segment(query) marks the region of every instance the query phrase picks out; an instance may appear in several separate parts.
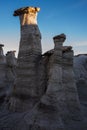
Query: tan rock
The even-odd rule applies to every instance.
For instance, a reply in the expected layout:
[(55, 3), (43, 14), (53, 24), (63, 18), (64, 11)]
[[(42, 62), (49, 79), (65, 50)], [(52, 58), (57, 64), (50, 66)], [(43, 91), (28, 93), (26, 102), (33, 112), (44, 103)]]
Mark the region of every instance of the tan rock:
[(19, 14), (20, 20), (21, 25), (26, 25), (33, 24), (37, 24), (37, 12), (41, 11), (40, 10), (40, 8), (36, 7), (24, 7), (26, 8), (21, 8), (17, 10), (14, 12), (14, 16), (18, 16)]

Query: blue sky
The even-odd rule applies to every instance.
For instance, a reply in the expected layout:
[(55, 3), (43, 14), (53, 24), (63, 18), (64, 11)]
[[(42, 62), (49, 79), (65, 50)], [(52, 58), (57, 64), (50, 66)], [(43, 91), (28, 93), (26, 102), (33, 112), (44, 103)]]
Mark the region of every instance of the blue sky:
[(20, 37), (20, 23), (18, 17), (14, 17), (13, 14), (14, 10), (15, 10), (19, 8), (29, 6), (36, 6), (41, 8), (41, 9), (38, 15), (38, 25), (40, 29), (42, 36), (42, 46), (43, 52), (44, 52), (54, 47), (53, 40), (53, 36), (63, 33), (65, 33), (67, 37), (66, 41), (65, 41), (64, 45), (68, 45), (73, 46), (74, 52), (74, 54), (85, 53), (87, 53), (87, 0), (0, 0), (0, 43), (4, 44), (5, 45), (4, 49), (4, 53), (5, 53), (10, 50), (17, 50), (17, 52), (18, 52)]

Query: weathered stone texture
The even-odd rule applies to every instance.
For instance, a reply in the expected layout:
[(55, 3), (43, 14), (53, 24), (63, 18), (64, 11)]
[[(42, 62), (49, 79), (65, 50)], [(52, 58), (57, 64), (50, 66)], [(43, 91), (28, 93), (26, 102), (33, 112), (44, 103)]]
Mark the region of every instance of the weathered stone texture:
[[(28, 106), (24, 108), (27, 109), (28, 109), (29, 104), (30, 105), (30, 108), (37, 100), (36, 98), (39, 98), (41, 94), (39, 90), (39, 79), (41, 76), (39, 72), (39, 70), (41, 59), (41, 55), (42, 51), (41, 46), (41, 35), (37, 23), (33, 24), (30, 22), (25, 22), (21, 27), (21, 36), (19, 50), (18, 58), (17, 63), (18, 63), (17, 72), (17, 79), (15, 80), (14, 91), (13, 89), (13, 94), (16, 98), (20, 98), (20, 103), (15, 104), (15, 108), (18, 104), (22, 103), (21, 108), (22, 109), (23, 104), (23, 100), (25, 99), (25, 103), (24, 104), (27, 103)], [(37, 12), (36, 8), (32, 7), (32, 8), (30, 7), (26, 9), (29, 10), (35, 10), (32, 12), (32, 16), (30, 16), (31, 11), (28, 11), (26, 18), (27, 19), (32, 20), (33, 15), (35, 20), (36, 18), (36, 12)], [(32, 102), (28, 104), (26, 101), (31, 99)], [(25, 13), (22, 17), (23, 20), (25, 20)], [(19, 13), (20, 17), (21, 17), (22, 14)], [(12, 97), (14, 99), (14, 103), (16, 99), (15, 99)], [(16, 100), (19, 101), (19, 99)], [(11, 106), (10, 106), (11, 108), (13, 107)], [(34, 97), (34, 101), (33, 99)], [(31, 106), (30, 104), (32, 104)], [(22, 97), (22, 100), (21, 99)]]
[(78, 96), (78, 94), (75, 81), (73, 70), (73, 52), (71, 47), (63, 47), (62, 45), (64, 41), (66, 38), (64, 34), (60, 35), (59, 35), (53, 38), (54, 40), (55, 45), (54, 50), (49, 51), (43, 55), (46, 57), (48, 56), (49, 57), (47, 63), (48, 61), (48, 68), (49, 68), (47, 72), (47, 87), (46, 92), (42, 98), (41, 99), (42, 103), (46, 105), (51, 105), (55, 106), (55, 108), (57, 107), (58, 112), (59, 110), (59, 114), (65, 122), (67, 122), (71, 120), (80, 120), (81, 118), (80, 104)]
[(6, 57), (3, 53), (3, 51), (2, 47), (5, 46), (0, 44), (0, 98), (2, 98), (2, 100), (0, 101), (4, 102), (4, 99), (10, 94), (13, 87), (14, 82), (16, 75), (16, 71), (15, 73), (16, 69), (16, 63), (17, 65), (15, 55), (13, 53), (15, 52), (11, 51), (6, 54)]
[(15, 56), (15, 51), (8, 51), (6, 55), (6, 74), (7, 88), (7, 98), (11, 95), (13, 88), (14, 83), (16, 76), (16, 70), (17, 64), (17, 60)]
[(62, 73), (63, 88), (65, 96), (64, 95), (65, 99), (65, 100), (67, 108), (66, 108), (68, 113), (66, 113), (65, 121), (69, 120), (67, 121), (69, 121), (73, 119), (74, 120), (81, 120), (81, 109), (79, 99), (76, 85), (75, 80), (73, 69), (73, 51), (71, 50), (68, 51), (63, 53), (63, 62), (62, 66), (63, 72), (62, 71), (63, 75)]

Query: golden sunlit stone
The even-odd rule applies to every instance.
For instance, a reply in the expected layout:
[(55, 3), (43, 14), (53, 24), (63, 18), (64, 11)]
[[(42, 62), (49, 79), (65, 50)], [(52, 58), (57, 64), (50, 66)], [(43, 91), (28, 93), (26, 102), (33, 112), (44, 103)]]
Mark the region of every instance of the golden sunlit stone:
[(15, 11), (13, 15), (15, 16), (19, 16), (20, 18), (21, 25), (26, 25), (33, 24), (37, 24), (37, 12), (41, 11), (40, 10), (40, 8), (38, 7), (24, 7), (26, 8), (21, 8)]

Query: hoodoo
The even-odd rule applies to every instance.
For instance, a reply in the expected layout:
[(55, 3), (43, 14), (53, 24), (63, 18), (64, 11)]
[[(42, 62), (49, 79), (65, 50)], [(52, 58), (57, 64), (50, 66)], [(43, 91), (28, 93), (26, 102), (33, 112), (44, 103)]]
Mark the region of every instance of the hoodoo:
[[(21, 35), (19, 48), (18, 59), (17, 64), (18, 62), (17, 73), (17, 78), (15, 82), (13, 93), (14, 97), (16, 97), (16, 99), (13, 99), (17, 101), (17, 98), (20, 99), (20, 96), (23, 100), (26, 99), (32, 100), (32, 98), (35, 98), (36, 101), (38, 97), (38, 88), (37, 90), (38, 84), (37, 80), (38, 70), (38, 65), (39, 61), (41, 58), (42, 49), (41, 48), (41, 34), (38, 27), (37, 22), (37, 13), (39, 12), (40, 8), (34, 7), (27, 7), (19, 9), (14, 12), (14, 16), (19, 16), (20, 20), (21, 30)], [(17, 106), (21, 106), (20, 103), (18, 103), (14, 105)], [(24, 102), (22, 101), (20, 102), (22, 103)], [(24, 106), (23, 104), (21, 105)], [(30, 105), (32, 106), (31, 103)]]

